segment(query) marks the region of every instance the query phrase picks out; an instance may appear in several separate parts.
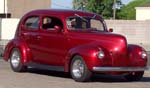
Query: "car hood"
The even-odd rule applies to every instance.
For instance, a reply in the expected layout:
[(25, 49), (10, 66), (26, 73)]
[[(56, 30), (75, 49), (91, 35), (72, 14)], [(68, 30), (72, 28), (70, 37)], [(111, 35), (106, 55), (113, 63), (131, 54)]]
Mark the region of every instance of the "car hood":
[[(72, 39), (74, 36), (74, 38), (78, 40), (79, 41), (77, 41), (79, 45), (84, 44), (88, 44), (86, 43), (90, 44), (93, 44), (106, 49), (110, 52), (119, 52), (126, 53), (127, 49), (127, 42), (125, 37), (121, 35), (108, 32), (103, 32), (91, 31), (89, 32), (85, 32), (81, 33), (81, 32), (73, 34)], [(76, 42), (72, 42), (72, 44), (74, 43)]]
[(126, 53), (127, 49), (127, 42), (125, 37), (121, 35), (112, 33), (105, 32), (103, 33), (94, 33), (94, 36), (97, 37), (95, 41), (95, 45), (96, 44), (104, 48), (105, 48), (111, 52), (119, 52), (122, 53), (120, 52), (124, 53), (122, 52)]

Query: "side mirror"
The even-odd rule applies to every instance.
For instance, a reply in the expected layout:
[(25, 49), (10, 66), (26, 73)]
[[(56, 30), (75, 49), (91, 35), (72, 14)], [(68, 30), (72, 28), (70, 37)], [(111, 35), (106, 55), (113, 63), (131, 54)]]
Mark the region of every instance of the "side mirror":
[(54, 29), (59, 32), (60, 30), (61, 32), (61, 27), (57, 25), (56, 26), (55, 24)]
[(107, 31), (112, 32), (113, 32), (113, 28), (111, 28)]

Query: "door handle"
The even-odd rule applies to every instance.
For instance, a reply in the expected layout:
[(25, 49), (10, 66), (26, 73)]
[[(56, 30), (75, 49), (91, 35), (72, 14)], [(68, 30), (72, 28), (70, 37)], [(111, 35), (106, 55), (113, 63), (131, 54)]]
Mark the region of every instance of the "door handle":
[(22, 33), (19, 35), (23, 36), (27, 36), (29, 34), (27, 33)]
[(41, 36), (37, 36), (37, 40), (41, 39)]

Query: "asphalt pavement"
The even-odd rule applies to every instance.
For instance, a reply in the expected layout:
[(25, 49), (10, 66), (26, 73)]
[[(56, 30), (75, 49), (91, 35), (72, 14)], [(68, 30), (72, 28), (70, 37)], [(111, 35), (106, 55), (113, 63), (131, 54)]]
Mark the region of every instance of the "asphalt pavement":
[(65, 73), (59, 72), (55, 72), (43, 70), (33, 69), (29, 69), (28, 72), (21, 73), (17, 73), (12, 71), (8, 62), (6, 62), (2, 59), (0, 59), (0, 88), (149, 88), (150, 86), (150, 70), (145, 72), (143, 79), (141, 81), (133, 82), (129, 82), (125, 80), (122, 76), (115, 76), (103, 75), (99, 75), (97, 74), (93, 76), (91, 81), (90, 82), (82, 83), (76, 82), (69, 76), (70, 75)]

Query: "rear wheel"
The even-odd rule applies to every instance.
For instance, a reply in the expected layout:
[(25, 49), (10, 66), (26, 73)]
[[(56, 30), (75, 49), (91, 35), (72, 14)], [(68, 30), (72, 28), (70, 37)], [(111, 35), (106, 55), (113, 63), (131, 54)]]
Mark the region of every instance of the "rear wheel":
[(144, 71), (140, 72), (133, 72), (125, 76), (124, 76), (126, 80), (131, 81), (138, 81), (142, 79), (143, 77)]
[(21, 53), (20, 53), (19, 49), (15, 48), (14, 48), (11, 53), (10, 58), (10, 64), (13, 71), (17, 72), (21, 72), (26, 71), (27, 67), (26, 69), (26, 66), (23, 65), (21, 61), (22, 57)]
[(71, 70), (70, 68), (72, 78), (76, 81), (78, 82), (82, 82), (89, 81), (90, 77), (91, 79), (92, 72), (90, 71), (89, 70), (86, 65), (82, 57), (77, 55), (77, 56), (74, 57), (71, 63)]

